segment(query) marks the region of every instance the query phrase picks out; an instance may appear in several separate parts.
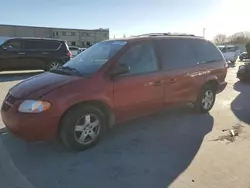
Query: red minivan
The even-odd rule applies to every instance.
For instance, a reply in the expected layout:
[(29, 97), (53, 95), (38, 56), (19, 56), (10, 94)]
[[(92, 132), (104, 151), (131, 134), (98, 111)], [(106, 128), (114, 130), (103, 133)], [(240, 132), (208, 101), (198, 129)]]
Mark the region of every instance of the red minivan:
[(2, 119), (8, 130), (17, 136), (29, 141), (47, 140), (59, 136), (63, 144), (69, 148), (81, 150), (91, 146), (98, 142), (107, 129), (116, 123), (156, 112), (164, 108), (192, 103), (197, 110), (204, 113), (210, 111), (215, 101), (216, 94), (226, 87), (225, 79), (227, 72), (226, 60), (216, 46), (203, 38), (191, 35), (163, 34), (146, 34), (137, 37), (118, 40), (110, 40), (97, 43), (80, 54), (62, 66), (57, 67), (48, 72), (29, 78), (10, 89), (1, 108)]

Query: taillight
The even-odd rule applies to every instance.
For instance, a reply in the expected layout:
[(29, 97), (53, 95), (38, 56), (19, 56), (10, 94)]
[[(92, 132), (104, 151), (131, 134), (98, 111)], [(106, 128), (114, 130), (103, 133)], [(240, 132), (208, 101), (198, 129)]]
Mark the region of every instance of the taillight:
[(72, 58), (72, 54), (71, 51), (68, 50), (67, 52), (67, 56), (70, 58)]
[(229, 63), (225, 62), (224, 67), (227, 73), (228, 69), (228, 64)]

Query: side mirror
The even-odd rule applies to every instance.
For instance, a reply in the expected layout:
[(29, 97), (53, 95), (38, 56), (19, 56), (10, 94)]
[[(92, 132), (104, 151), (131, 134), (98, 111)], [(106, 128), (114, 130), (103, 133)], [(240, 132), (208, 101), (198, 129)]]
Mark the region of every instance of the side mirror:
[(117, 66), (113, 69), (113, 70), (108, 73), (112, 76), (114, 76), (128, 73), (130, 70), (130, 66), (126, 64), (122, 64)]

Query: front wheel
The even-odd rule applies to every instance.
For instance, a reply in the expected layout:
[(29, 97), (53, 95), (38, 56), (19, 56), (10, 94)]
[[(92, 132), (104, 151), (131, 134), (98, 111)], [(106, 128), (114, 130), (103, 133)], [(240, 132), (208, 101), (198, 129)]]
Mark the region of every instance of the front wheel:
[(62, 142), (67, 148), (77, 150), (83, 150), (88, 148), (92, 146), (98, 142), (102, 136), (105, 131), (106, 127), (105, 121), (105, 117), (102, 111), (96, 107), (94, 106), (89, 105), (85, 106), (82, 106), (74, 108), (65, 115), (62, 120), (59, 132), (60, 136)]
[(197, 100), (194, 105), (197, 111), (202, 113), (206, 113), (210, 111), (212, 108), (215, 102), (216, 95), (215, 90), (215, 88), (211, 86), (205, 86), (201, 91), (197, 99)]

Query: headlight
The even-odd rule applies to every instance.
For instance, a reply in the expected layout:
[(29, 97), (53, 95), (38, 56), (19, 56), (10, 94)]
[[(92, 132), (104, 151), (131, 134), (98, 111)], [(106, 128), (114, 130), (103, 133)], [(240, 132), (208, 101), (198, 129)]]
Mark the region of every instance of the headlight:
[(50, 109), (51, 105), (51, 103), (45, 101), (31, 100), (27, 100), (23, 101), (20, 105), (18, 109), (19, 112), (28, 113), (39, 113)]

